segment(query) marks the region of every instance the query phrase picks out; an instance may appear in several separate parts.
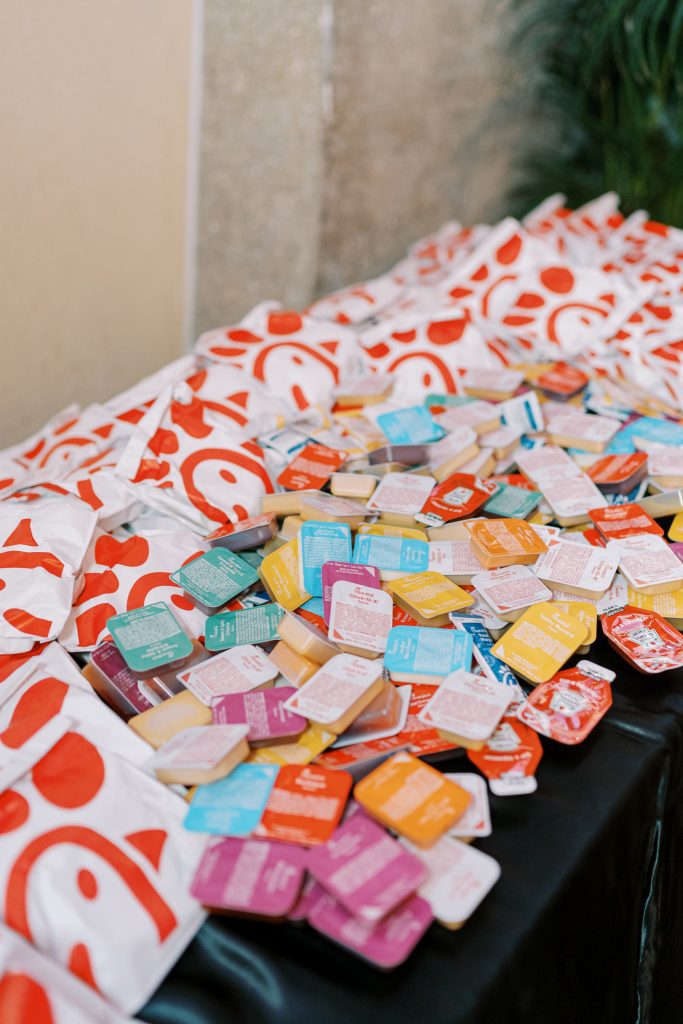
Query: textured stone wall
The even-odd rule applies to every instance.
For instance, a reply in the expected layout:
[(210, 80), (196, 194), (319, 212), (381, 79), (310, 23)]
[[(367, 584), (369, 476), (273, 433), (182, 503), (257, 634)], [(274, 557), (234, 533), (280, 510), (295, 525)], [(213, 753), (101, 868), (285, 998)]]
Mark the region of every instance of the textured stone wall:
[(507, 46), (513, 21), (507, 0), (251, 0), (205, 0), (205, 47), (197, 322), (200, 329), (237, 319), (255, 302), (267, 296), (298, 307), (327, 290), (380, 272), (399, 257), (410, 242), (453, 216), (468, 222), (496, 218), (504, 212), (504, 192), (512, 179), (516, 147), (532, 123), (528, 98), (528, 75)]

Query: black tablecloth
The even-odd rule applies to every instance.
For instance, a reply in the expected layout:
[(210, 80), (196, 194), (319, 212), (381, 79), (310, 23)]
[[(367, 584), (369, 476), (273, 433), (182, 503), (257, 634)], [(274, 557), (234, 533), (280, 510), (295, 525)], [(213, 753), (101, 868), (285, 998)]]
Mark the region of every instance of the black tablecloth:
[[(680, 877), (683, 741), (683, 676), (639, 677), (600, 645), (590, 656), (618, 669), (614, 706), (589, 739), (575, 749), (544, 741), (545, 755), (538, 772), (539, 790), (530, 797), (491, 798), (494, 834), (476, 845), (501, 862), (502, 879), (460, 932), (449, 932), (435, 924), (404, 966), (384, 975), (319, 937), (308, 926), (276, 925), (214, 917), (209, 920), (139, 1017), (160, 1024), (377, 1024), (384, 1021), (409, 1024), (425, 1018), (431, 1024), (591, 1024), (661, 1024), (679, 1020), (683, 996), (683, 928), (683, 886)], [(441, 766), (446, 770), (467, 770), (473, 767), (461, 757)]]

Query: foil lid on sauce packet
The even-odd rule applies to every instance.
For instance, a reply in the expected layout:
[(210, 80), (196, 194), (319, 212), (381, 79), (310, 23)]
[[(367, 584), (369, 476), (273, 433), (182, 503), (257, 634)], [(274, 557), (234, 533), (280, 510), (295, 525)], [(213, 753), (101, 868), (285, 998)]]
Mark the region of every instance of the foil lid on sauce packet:
[(313, 596), (323, 597), (322, 566), (327, 562), (347, 562), (351, 559), (352, 544), (350, 527), (346, 523), (323, 522), (309, 520), (302, 523), (298, 538), (299, 570), (299, 588)]
[(258, 825), (279, 770), (276, 765), (239, 764), (227, 777), (196, 788), (184, 822), (185, 829), (224, 836), (245, 836), (250, 834)]
[(192, 668), (179, 673), (178, 678), (193, 695), (208, 707), (212, 706), (213, 699), (235, 693), (244, 693), (272, 685), (278, 673), (277, 668), (260, 648), (246, 644), (226, 650)]
[(392, 626), (392, 614), (393, 606), (390, 594), (375, 587), (369, 587), (339, 579), (332, 588), (332, 598), (329, 625), (329, 637), (333, 642), (373, 653), (383, 653), (386, 649), (387, 639)]
[(542, 603), (529, 607), (492, 648), (493, 655), (506, 663), (517, 673), (534, 685), (549, 680), (565, 663), (585, 641), (588, 634), (586, 626), (550, 603)]
[(645, 534), (608, 541), (607, 550), (612, 551), (620, 557), (620, 571), (634, 590), (653, 595), (676, 591), (683, 587), (683, 564), (662, 537)]
[(436, 486), (431, 492), (426, 494), (422, 505), (415, 517), (417, 521), (431, 527), (439, 526), (456, 519), (470, 517), (485, 503), (491, 498), (494, 488), (485, 486), (479, 478), (467, 473), (455, 473)]
[(326, 663), (285, 702), (285, 707), (292, 712), (303, 715), (312, 722), (338, 734), (345, 731), (357, 716), (372, 702), (382, 689), (383, 680), (381, 662), (347, 654), (338, 654)]
[(447, 777), (471, 794), (471, 803), (459, 820), (449, 831), (448, 835), (466, 840), (476, 838), (484, 838), (490, 835), (492, 831), (491, 818), (487, 785), (484, 779), (474, 772), (462, 772), (454, 773), (446, 772)]
[(637, 670), (646, 674), (656, 674), (683, 666), (683, 635), (659, 614), (627, 605), (623, 609), (601, 619), (603, 631), (610, 644)]
[(427, 727), (436, 728), (443, 737), (451, 742), (472, 749), (480, 749), (495, 730), (508, 707), (511, 697), (511, 689), (482, 676), (461, 670), (450, 674), (436, 690), (432, 698), (420, 713), (419, 718)]
[(279, 919), (284, 919), (296, 903), (304, 881), (306, 857), (304, 850), (274, 842), (253, 839), (221, 838), (210, 842), (196, 871), (191, 887), (191, 894), (204, 905), (223, 912), (233, 912), (243, 915)]
[(436, 482), (433, 477), (402, 473), (389, 473), (381, 479), (379, 485), (366, 504), (368, 512), (390, 513), (413, 517), (421, 511)]
[(284, 614), (283, 609), (277, 604), (270, 602), (249, 608), (219, 613), (207, 618), (205, 626), (205, 646), (208, 651), (216, 652), (240, 645), (266, 643), (276, 640), (278, 636), (277, 627)]
[(645, 510), (635, 503), (629, 503), (592, 509), (589, 514), (596, 528), (606, 541), (616, 540), (636, 535), (647, 534), (662, 536), (664, 531)]
[(612, 694), (609, 682), (587, 674), (579, 668), (563, 670), (550, 680), (534, 689), (523, 704), (517, 708), (517, 717), (536, 731), (561, 743), (572, 745), (582, 742), (598, 723), (612, 704)]
[(552, 589), (597, 599), (607, 591), (613, 580), (619, 564), (619, 553), (559, 538), (550, 538), (548, 542), (548, 549), (538, 560), (534, 567), (535, 574)]
[(513, 621), (518, 618), (522, 611), (533, 604), (551, 600), (552, 593), (527, 565), (514, 564), (509, 566), (478, 573), (472, 577), (472, 584), (477, 592), (490, 606), (496, 615), (504, 620)]
[(427, 541), (410, 538), (364, 534), (359, 534), (354, 545), (353, 558), (355, 564), (360, 565), (372, 566), (384, 572), (413, 573), (427, 571), (429, 556), (429, 549)]
[(211, 547), (223, 547), (229, 550), (237, 551), (259, 547), (276, 534), (277, 530), (277, 522), (274, 513), (268, 513), (234, 523), (226, 523), (207, 535), (206, 539)]
[(327, 842), (337, 828), (348, 799), (353, 781), (349, 773), (342, 770), (330, 770), (317, 765), (286, 765), (281, 768), (270, 794), (260, 823), (254, 831), (254, 835), (282, 842), (308, 846), (314, 846)]
[(433, 768), (407, 753), (399, 752), (379, 766), (356, 785), (353, 796), (367, 813), (384, 825), (421, 847), (429, 847), (460, 818), (471, 801), (470, 794)]
[(282, 487), (288, 490), (317, 490), (326, 484), (330, 477), (345, 461), (346, 453), (320, 444), (310, 444), (300, 450), (293, 460), (282, 472), (277, 479), (277, 483)]
[(219, 724), (243, 724), (248, 726), (247, 740), (252, 747), (268, 743), (289, 742), (296, 740), (308, 726), (307, 720), (301, 716), (288, 711), (283, 704), (297, 690), (292, 687), (278, 687), (270, 689), (230, 695), (214, 699), (212, 707), (213, 722)]
[(339, 904), (331, 895), (322, 890), (320, 896), (312, 902), (307, 915), (307, 922), (319, 933), (379, 969), (387, 971), (396, 968), (406, 960), (433, 921), (433, 914), (429, 903), (418, 896), (411, 897), (380, 922), (372, 927), (362, 924)]
[(363, 813), (355, 813), (344, 821), (325, 844), (314, 848), (308, 855), (307, 870), (329, 894), (360, 922), (369, 926), (376, 925), (415, 892), (428, 873), (420, 860)]
[(399, 625), (393, 627), (389, 635), (384, 661), (385, 667), (393, 680), (437, 685), (451, 672), (461, 668), (469, 670), (472, 657), (472, 637), (452, 629)]
[(231, 551), (220, 548), (212, 548), (188, 562), (171, 575), (171, 579), (183, 588), (195, 605), (209, 615), (216, 611), (259, 580), (258, 573), (247, 561)]
[(494, 858), (448, 834), (427, 850), (422, 850), (406, 843), (407, 847), (419, 857), (428, 872), (428, 876), (419, 889), (419, 895), (428, 902), (437, 921), (450, 930), (458, 929), (465, 923), (499, 879), (501, 872), (500, 866)]
[(322, 582), (323, 615), (325, 621), (329, 626), (332, 598), (332, 588), (337, 581), (345, 581), (360, 585), (366, 588), (381, 589), (379, 569), (372, 565), (362, 565), (346, 562), (327, 561), (323, 566), (321, 574)]
[(481, 750), (469, 750), (466, 755), (488, 780), (490, 790), (495, 795), (500, 796), (523, 795), (535, 792), (537, 788), (535, 773), (543, 754), (543, 750), (537, 732), (510, 714), (504, 717), (497, 729)]
[(648, 455), (639, 451), (635, 453), (607, 455), (599, 459), (588, 468), (587, 474), (601, 491), (609, 493), (626, 493), (639, 483), (648, 474)]
[(531, 525), (524, 520), (510, 518), (493, 520), (476, 520), (468, 527), (473, 551), (481, 563), (483, 568), (492, 569), (518, 564), (523, 565), (533, 564), (539, 556), (545, 552), (547, 547), (545, 540), (541, 538)]

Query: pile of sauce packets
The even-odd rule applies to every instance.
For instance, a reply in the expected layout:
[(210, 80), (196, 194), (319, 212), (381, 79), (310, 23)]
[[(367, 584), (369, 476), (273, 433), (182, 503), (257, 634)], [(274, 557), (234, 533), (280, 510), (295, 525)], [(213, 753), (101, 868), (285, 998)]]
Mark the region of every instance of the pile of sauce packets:
[(58, 1004), (79, 1005), (85, 1018), (115, 1024), (144, 1005), (210, 912), (311, 928), (378, 969), (403, 963), (428, 928), (461, 928), (498, 882), (501, 867), (484, 851), (503, 799), (531, 800), (544, 783), (543, 752), (601, 738), (600, 719), (610, 711), (615, 674), (599, 662), (602, 637), (646, 684), (683, 665), (683, 233), (636, 212), (624, 219), (611, 192), (574, 211), (553, 195), (523, 219), (470, 227), (451, 222), (417, 243), (384, 275), (318, 299), (304, 312), (262, 301), (237, 324), (206, 331), (189, 353), (107, 401), (63, 410), (25, 441), (0, 452), (0, 882), (10, 895), (0, 936), (0, 989), (5, 990), (9, 967), (38, 976)]
[[(188, 804), (185, 828), (210, 835), (191, 893), (213, 912), (307, 925), (380, 969), (402, 964), (433, 921), (451, 930), (462, 926), (500, 878), (499, 864), (472, 843), (491, 832), (488, 790), (499, 797), (534, 794), (544, 737), (557, 744), (582, 743), (611, 707), (614, 673), (586, 658), (601, 626), (609, 642), (636, 671), (651, 675), (683, 665), (683, 562), (658, 521), (674, 514), (669, 537), (683, 536), (683, 460), (674, 423), (670, 447), (632, 432), (634, 452), (609, 453), (623, 420), (585, 408), (588, 378), (566, 363), (464, 373), (459, 394), (430, 394), (421, 405), (403, 406), (392, 399), (392, 375), (366, 374), (336, 389), (325, 437), (286, 429), (289, 459), (254, 517), (212, 531), (206, 552), (183, 563), (171, 577), (206, 618), (203, 640), (189, 637), (166, 601), (115, 614), (106, 624), (112, 638), (96, 648), (84, 672), (97, 691), (155, 751), (147, 766), (162, 783), (183, 788)], [(461, 772), (442, 772), (438, 761), (465, 753)], [(529, 411), (520, 421), (520, 398)]]

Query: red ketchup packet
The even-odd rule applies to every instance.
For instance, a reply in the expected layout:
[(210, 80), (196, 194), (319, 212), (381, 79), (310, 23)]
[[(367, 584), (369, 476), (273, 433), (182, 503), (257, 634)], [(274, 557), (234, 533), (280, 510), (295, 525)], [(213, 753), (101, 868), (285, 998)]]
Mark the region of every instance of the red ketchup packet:
[(655, 674), (683, 666), (683, 635), (658, 613), (627, 605), (622, 609), (601, 619), (603, 631), (609, 642), (628, 662), (639, 671), (646, 674)]
[(577, 667), (560, 671), (550, 680), (535, 688), (517, 709), (517, 718), (537, 732), (561, 743), (572, 745), (582, 742), (598, 723), (612, 704), (612, 693), (609, 681), (588, 674)]

